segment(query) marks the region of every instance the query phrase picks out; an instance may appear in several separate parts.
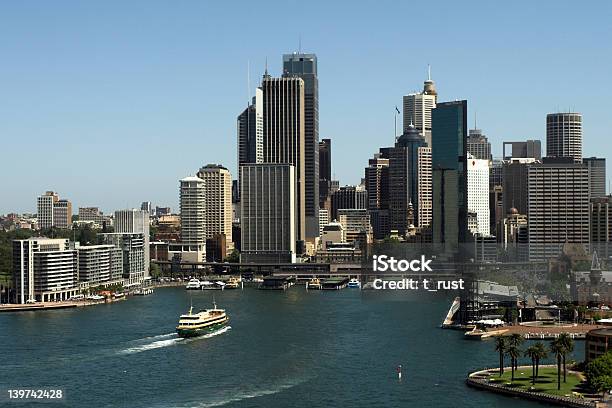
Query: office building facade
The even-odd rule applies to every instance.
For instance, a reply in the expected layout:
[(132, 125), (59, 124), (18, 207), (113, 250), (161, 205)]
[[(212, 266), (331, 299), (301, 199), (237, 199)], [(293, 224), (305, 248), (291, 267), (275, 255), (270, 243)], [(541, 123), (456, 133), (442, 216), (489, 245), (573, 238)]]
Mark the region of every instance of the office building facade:
[(200, 169), (196, 176), (204, 181), (204, 195), (205, 199), (204, 216), (205, 223), (204, 230), (207, 239), (212, 239), (219, 235), (225, 236), (225, 247), (224, 251), (228, 253), (234, 249), (232, 237), (232, 180), (231, 175), (228, 169), (218, 164), (208, 164)]
[(547, 115), (546, 120), (546, 145), (547, 157), (571, 157), (576, 162), (582, 162), (582, 115), (579, 113), (552, 113)]

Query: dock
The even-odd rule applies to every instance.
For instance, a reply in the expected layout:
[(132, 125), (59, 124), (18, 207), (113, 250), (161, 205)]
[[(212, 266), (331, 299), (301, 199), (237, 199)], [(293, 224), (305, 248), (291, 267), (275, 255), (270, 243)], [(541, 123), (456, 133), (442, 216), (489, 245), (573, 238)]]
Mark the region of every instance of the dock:
[(349, 280), (349, 278), (343, 277), (332, 277), (334, 278), (329, 278), (321, 280), (321, 285), (323, 290), (338, 290), (346, 288), (348, 284)]

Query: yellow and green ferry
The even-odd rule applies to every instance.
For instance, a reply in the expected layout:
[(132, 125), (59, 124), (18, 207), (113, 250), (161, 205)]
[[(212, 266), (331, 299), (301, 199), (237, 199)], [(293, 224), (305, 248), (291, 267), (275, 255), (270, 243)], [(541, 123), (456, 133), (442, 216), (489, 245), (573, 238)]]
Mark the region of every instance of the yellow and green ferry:
[(180, 316), (178, 325), (176, 328), (178, 336), (183, 338), (199, 336), (213, 332), (227, 325), (229, 320), (224, 309), (218, 309), (216, 303), (213, 301), (213, 308), (202, 310), (197, 313), (193, 313), (193, 306), (190, 307), (188, 314), (184, 314)]

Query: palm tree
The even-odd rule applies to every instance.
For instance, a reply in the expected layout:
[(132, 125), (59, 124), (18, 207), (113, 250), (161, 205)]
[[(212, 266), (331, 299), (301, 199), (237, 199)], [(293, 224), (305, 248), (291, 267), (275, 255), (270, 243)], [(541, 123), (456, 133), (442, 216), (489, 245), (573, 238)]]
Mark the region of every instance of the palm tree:
[(566, 376), (567, 372), (566, 365), (566, 355), (574, 350), (574, 341), (571, 336), (567, 333), (561, 333), (558, 338), (558, 339), (563, 346), (564, 350), (562, 355), (563, 373), (563, 378), (564, 384), (566, 381)]
[(558, 338), (551, 341), (549, 348), (551, 352), (556, 356), (557, 362), (558, 390), (560, 390), (560, 386), (561, 380), (560, 381), (561, 367), (562, 355), (566, 352), (563, 344)]
[[(516, 347), (520, 354), (520, 347), (524, 342), (524, 337), (517, 333), (513, 333), (509, 338), (509, 344), (514, 347)], [(513, 360), (513, 370), (516, 370), (518, 367), (518, 358)]]
[(540, 360), (543, 359), (547, 358), (548, 355), (547, 350), (544, 344), (540, 341), (539, 341), (534, 344), (534, 346), (537, 350), (536, 361), (536, 371), (535, 375), (537, 379), (539, 375), (539, 368)]
[(507, 348), (507, 352), (506, 350), (507, 355), (511, 358), (511, 380), (514, 381), (514, 376), (518, 363), (517, 364), (519, 356), (520, 358), (521, 353), (520, 348), (512, 344), (510, 344)]
[(499, 354), (500, 369), (499, 374), (500, 378), (503, 374), (504, 370), (504, 356), (506, 352), (507, 348), (507, 344), (506, 339), (502, 336), (498, 336), (496, 337), (495, 338), (495, 349)]
[(536, 371), (536, 361), (538, 357), (538, 352), (539, 354), (538, 348), (534, 345), (532, 345), (525, 350), (524, 355), (526, 357), (530, 357), (532, 362), (532, 385), (535, 385)]

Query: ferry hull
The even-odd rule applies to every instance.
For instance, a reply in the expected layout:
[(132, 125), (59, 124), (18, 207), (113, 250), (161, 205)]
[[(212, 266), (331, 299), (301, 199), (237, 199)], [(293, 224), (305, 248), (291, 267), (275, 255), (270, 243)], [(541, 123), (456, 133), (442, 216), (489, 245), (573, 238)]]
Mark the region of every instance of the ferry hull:
[(230, 319), (226, 319), (225, 321), (217, 323), (204, 327), (200, 328), (180, 329), (177, 328), (177, 333), (179, 337), (184, 338), (196, 337), (200, 336), (205, 335), (218, 330), (226, 326), (229, 320)]

